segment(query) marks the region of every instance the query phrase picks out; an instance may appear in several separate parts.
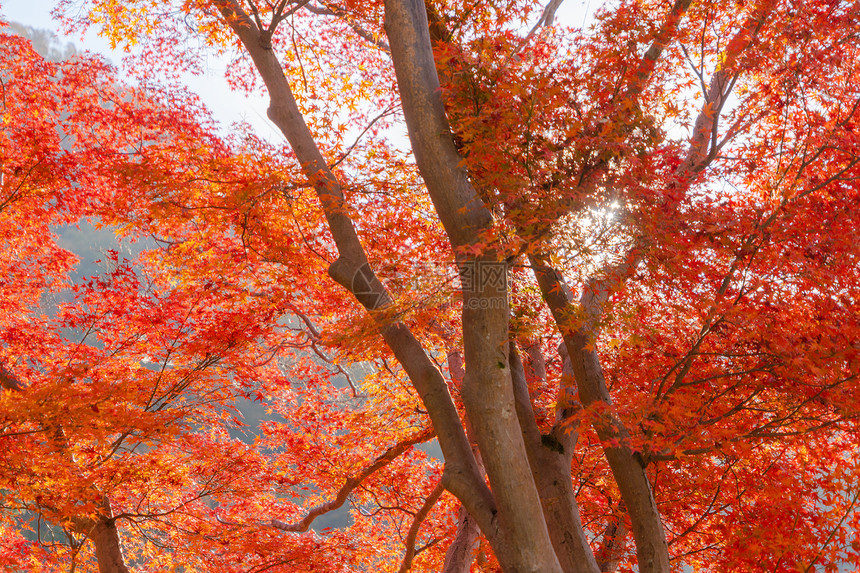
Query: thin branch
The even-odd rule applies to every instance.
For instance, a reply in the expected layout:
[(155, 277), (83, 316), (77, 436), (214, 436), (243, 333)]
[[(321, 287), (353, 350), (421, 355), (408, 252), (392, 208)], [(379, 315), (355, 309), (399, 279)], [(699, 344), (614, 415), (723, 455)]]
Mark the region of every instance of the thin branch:
[(0, 434), (0, 438), (12, 437), (17, 436), (24, 435), (28, 435), (37, 433), (41, 433), (47, 431), (46, 427), (41, 429), (22, 431), (9, 432)]
[(428, 441), (436, 435), (432, 427), (428, 427), (413, 436), (390, 447), (372, 463), (355, 476), (348, 478), (337, 494), (334, 499), (311, 508), (305, 516), (297, 522), (289, 523), (275, 519), (271, 520), (270, 525), (275, 528), (290, 532), (303, 532), (308, 531), (314, 519), (323, 514), (338, 509), (344, 504), (351, 493), (357, 487), (368, 477), (394, 460), (416, 444)]
[(810, 570), (814, 571), (814, 563), (820, 558), (822, 553), (832, 540), (852, 511), (857, 502), (860, 497), (860, 489), (858, 489), (851, 500), (851, 502), (840, 520), (824, 541), (815, 556), (810, 562), (808, 566), (804, 569), (804, 573), (808, 573)]
[(555, 14), (557, 10), (560, 6), (563, 0), (551, 0), (544, 9), (540, 17), (528, 33), (516, 46), (507, 57), (501, 67), (505, 68), (510, 61), (514, 58), (539, 29), (551, 26), (554, 20)]
[(375, 46), (385, 53), (390, 55), (390, 48), (389, 44), (377, 35), (370, 32), (357, 23), (352, 20), (347, 12), (339, 8), (326, 6), (320, 7), (309, 5), (306, 10), (318, 15), (331, 16), (340, 19), (350, 26), (354, 33), (369, 43)]
[[(284, 8), (280, 7), (272, 21), (272, 27), (284, 19), (294, 14), (300, 9), (308, 4), (312, 0), (301, 0), (285, 12), (281, 13)], [(284, 5), (282, 2), (282, 6)]]
[(397, 105), (392, 105), (386, 107), (381, 113), (372, 119), (369, 123), (356, 138), (354, 142), (347, 148), (335, 162), (329, 165), (329, 169), (333, 169), (347, 158), (348, 156), (358, 144), (363, 136), (372, 128), (372, 126), (385, 117), (392, 114), (396, 106)]
[(251, 10), (253, 17), (259, 31), (262, 32), (267, 29), (263, 25), (261, 17), (258, 9), (255, 3), (251, 0), (245, 0)]
[(634, 75), (634, 80), (628, 91), (629, 96), (638, 96), (651, 76), (662, 53), (671, 40), (678, 28), (679, 23), (689, 7), (692, 0), (676, 0), (669, 13), (654, 38), (653, 42), (643, 56)]
[(348, 372), (339, 364), (330, 358), (318, 348), (318, 344), (312, 340), (309, 344), (315, 354), (327, 363), (334, 367), (336, 372), (344, 376), (349, 386), (350, 386), (353, 397), (358, 397), (358, 391), (354, 381)]
[(405, 573), (410, 570), (414, 558), (417, 553), (415, 545), (420, 526), (426, 518), (437, 501), (444, 491), (444, 487), (441, 480), (439, 481), (416, 514), (411, 526), (410, 527), (405, 541), (406, 551), (400, 568), (398, 573)]

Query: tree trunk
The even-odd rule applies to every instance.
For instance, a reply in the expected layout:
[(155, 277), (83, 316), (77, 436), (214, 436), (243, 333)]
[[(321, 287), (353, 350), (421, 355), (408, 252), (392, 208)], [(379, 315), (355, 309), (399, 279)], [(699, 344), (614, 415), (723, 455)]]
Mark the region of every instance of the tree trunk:
[(115, 523), (112, 519), (100, 519), (90, 535), (94, 543), (97, 560), (98, 561), (99, 573), (129, 573), (122, 554), (120, 539)]
[(112, 512), (110, 501), (107, 497), (103, 497), (101, 504), (101, 514), (95, 518), (89, 517), (76, 518), (72, 519), (72, 527), (75, 532), (86, 535), (93, 542), (97, 559), (99, 573), (130, 573), (123, 556), (121, 542)]
[[(571, 468), (573, 452), (577, 438), (575, 434), (566, 430), (561, 424), (557, 423), (549, 434), (541, 435), (536, 423), (530, 398), (523, 365), (516, 349), (512, 345), (510, 357), (517, 411), (530, 463), (541, 500), (542, 507), (552, 543), (564, 573), (598, 573), (598, 566), (584, 533), (572, 483)], [(562, 413), (558, 423), (565, 417)]]
[[(463, 285), (463, 307), (462, 322), (466, 371), (462, 388), (463, 403), (473, 428), (496, 502), (504, 547), (493, 546), (504, 570), (512, 572), (562, 572), (552, 547), (517, 419), (507, 355), (509, 320), (507, 265), (493, 246), (484, 246), (475, 258), (458, 257)], [(440, 95), (440, 87), (434, 62), (424, 2), (417, 0), (387, 0), (385, 4), (385, 24), (410, 139), (418, 167), (437, 212), (454, 249), (481, 246), (484, 232), (492, 228), (492, 217), (471, 185), (453, 141)]]

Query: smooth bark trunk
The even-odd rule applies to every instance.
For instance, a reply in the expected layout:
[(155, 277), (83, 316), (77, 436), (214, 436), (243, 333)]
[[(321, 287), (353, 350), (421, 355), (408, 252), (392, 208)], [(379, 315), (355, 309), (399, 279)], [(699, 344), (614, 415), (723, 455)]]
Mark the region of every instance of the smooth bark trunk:
[[(235, 0), (219, 0), (215, 3), (223, 17), (243, 43), (266, 86), (270, 97), (269, 117), (285, 136), (318, 196), (340, 256), (328, 269), (332, 278), (353, 294), (362, 305), (371, 312), (391, 304), (390, 296), (371, 268), (349, 215), (340, 184), (325, 162), (300, 112), (282, 68), (269, 43), (265, 42), (255, 23)], [(410, 378), (429, 414), (445, 458), (445, 471), (443, 476), (444, 486), (462, 501), (479, 524), (491, 543), (498, 543), (495, 501), (483, 478), (473, 455), (444, 377), (427, 355), (420, 343), (402, 322), (382, 326), (383, 337)]]
[(540, 496), (542, 508), (553, 546), (564, 573), (598, 573), (599, 569), (593, 553), (585, 536), (572, 484), (571, 467), (573, 452), (577, 438), (573, 432), (567, 431), (561, 423), (557, 423), (548, 434), (542, 436), (536, 424), (525, 375), (525, 370), (516, 349), (511, 347), (510, 358), (517, 412), (535, 482)]
[[(466, 370), (462, 390), (463, 403), (473, 428), (496, 502), (503, 546), (493, 545), (503, 569), (512, 572), (561, 572), (541, 510), (540, 502), (529, 465), (515, 409), (507, 352), (509, 319), (507, 267), (493, 245), (479, 249), (485, 253), (473, 258), (460, 257), (458, 261), (463, 281), (463, 307), (462, 322)], [(480, 245), (492, 224), (492, 217), (469, 182), (453, 140), (442, 103), (424, 3), (419, 0), (387, 0), (385, 4), (385, 24), (410, 139), (418, 167), (441, 221), (456, 252), (461, 247)]]

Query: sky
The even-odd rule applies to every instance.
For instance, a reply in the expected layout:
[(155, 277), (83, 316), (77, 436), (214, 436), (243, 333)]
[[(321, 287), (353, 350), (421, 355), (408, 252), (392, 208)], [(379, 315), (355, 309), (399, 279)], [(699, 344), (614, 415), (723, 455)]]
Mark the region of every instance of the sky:
[[(258, 136), (273, 141), (281, 140), (282, 136), (275, 126), (266, 118), (267, 101), (261, 97), (249, 97), (245, 94), (231, 91), (224, 79), (225, 63), (213, 58), (209, 63), (208, 73), (203, 76), (186, 75), (185, 83), (193, 91), (198, 94), (216, 119), (225, 127), (237, 122), (248, 122)], [(51, 12), (56, 0), (0, 0), (0, 16), (7, 21), (16, 22), (38, 29), (46, 29), (56, 33), (61, 43), (72, 42), (79, 51), (90, 51), (101, 55), (118, 67), (122, 59), (122, 51), (110, 49), (109, 43), (91, 31), (83, 38), (76, 36), (65, 36), (59, 33), (57, 23), (51, 18)], [(556, 23), (564, 25), (581, 26), (593, 12), (594, 8), (600, 4), (600, 0), (564, 0), (556, 14)]]

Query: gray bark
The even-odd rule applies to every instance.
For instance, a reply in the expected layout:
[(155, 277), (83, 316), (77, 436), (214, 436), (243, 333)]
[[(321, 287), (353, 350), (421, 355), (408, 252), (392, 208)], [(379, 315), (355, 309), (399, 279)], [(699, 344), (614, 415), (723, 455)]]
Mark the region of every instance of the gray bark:
[[(543, 295), (562, 333), (564, 344), (569, 356), (580, 399), (585, 408), (601, 402), (608, 414), (594, 426), (601, 441), (615, 445), (604, 447), (604, 453), (631, 519), (633, 537), (635, 541), (639, 571), (643, 573), (669, 573), (668, 545), (660, 516), (645, 469), (638, 455), (629, 448), (629, 433), (621, 421), (612, 411), (612, 402), (597, 354), (592, 345), (599, 332), (599, 323), (612, 280), (591, 281), (584, 289), (577, 312), (571, 312), (572, 302), (570, 292), (561, 276), (554, 270), (535, 257), (532, 264)], [(582, 316), (581, 324), (571, 325), (571, 316)]]
[[(585, 536), (572, 484), (571, 464), (577, 437), (573, 432), (567, 431), (561, 423), (556, 423), (548, 435), (541, 435), (536, 423), (525, 376), (525, 370), (516, 349), (512, 345), (510, 359), (517, 412), (530, 463), (541, 500), (542, 507), (553, 546), (564, 573), (598, 573), (599, 569), (593, 553)], [(561, 415), (559, 422), (565, 417)]]
[[(553, 550), (528, 461), (515, 409), (507, 354), (509, 317), (506, 280), (490, 280), (488, 273), (503, 277), (507, 275), (507, 264), (499, 262), (500, 254), (488, 248), (484, 254), (473, 259), (459, 259), (461, 274), (472, 279), (469, 289), (464, 287), (462, 321), (466, 370), (462, 388), (463, 402), (472, 425), (498, 508), (498, 517), (505, 547), (494, 544), (497, 557), (506, 571), (560, 572), (561, 568)], [(411, 143), (419, 170), (450, 241), (455, 248), (480, 243), (484, 232), (492, 227), (492, 217), (469, 182), (453, 140), (442, 103), (424, 3), (418, 0), (387, 0), (385, 4), (385, 25)]]
[[(285, 136), (317, 194), (340, 256), (328, 269), (332, 278), (351, 292), (367, 310), (377, 310), (390, 304), (392, 299), (371, 268), (352, 221), (348, 215), (340, 183), (325, 162), (301, 114), (278, 59), (254, 22), (235, 0), (218, 0), (216, 4), (223, 17), (241, 41), (266, 85), (270, 98), (269, 117)], [(483, 479), (470, 447), (444, 378), (406, 325), (398, 322), (381, 327), (382, 336), (410, 378), (429, 414), (445, 457), (444, 486), (462, 501), (492, 543), (499, 539), (495, 502)]]

